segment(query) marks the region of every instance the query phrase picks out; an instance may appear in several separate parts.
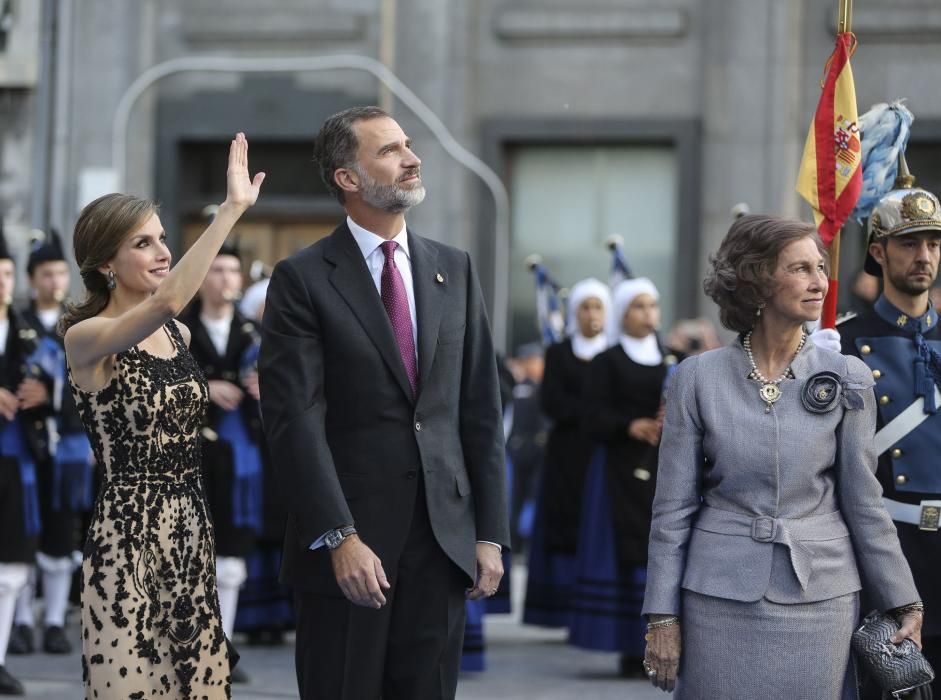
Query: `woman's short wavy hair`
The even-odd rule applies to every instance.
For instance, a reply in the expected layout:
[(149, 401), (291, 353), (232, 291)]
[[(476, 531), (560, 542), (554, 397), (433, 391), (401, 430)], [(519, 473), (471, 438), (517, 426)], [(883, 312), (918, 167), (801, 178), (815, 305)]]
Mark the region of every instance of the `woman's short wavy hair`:
[(800, 221), (765, 215), (746, 215), (736, 220), (730, 228), (716, 253), (709, 257), (710, 268), (703, 283), (704, 292), (718, 304), (721, 324), (734, 332), (745, 333), (753, 328), (757, 310), (765, 305), (772, 294), (771, 280), (781, 251), (793, 242), (809, 237), (813, 239), (822, 256), (827, 260), (827, 253), (815, 227), (811, 224)]

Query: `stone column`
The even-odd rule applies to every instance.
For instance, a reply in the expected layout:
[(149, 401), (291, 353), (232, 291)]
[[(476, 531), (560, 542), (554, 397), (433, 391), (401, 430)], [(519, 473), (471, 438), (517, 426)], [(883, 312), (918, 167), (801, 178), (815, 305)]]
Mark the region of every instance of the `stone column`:
[[(703, 182), (700, 269), (706, 270), (708, 255), (716, 249), (732, 222), (731, 209), (738, 202), (746, 202), (752, 212), (796, 216), (800, 214), (794, 188), (798, 164), (810, 115), (801, 103), (801, 61), (803, 0), (781, 3), (770, 0), (705, 0), (702, 14), (704, 42), (702, 66)], [(702, 311), (716, 320), (716, 308), (704, 297)]]

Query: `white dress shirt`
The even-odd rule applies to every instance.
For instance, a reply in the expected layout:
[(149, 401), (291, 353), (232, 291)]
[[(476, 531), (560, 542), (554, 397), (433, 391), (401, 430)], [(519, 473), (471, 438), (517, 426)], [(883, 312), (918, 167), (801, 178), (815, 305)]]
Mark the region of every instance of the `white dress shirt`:
[(204, 326), (211, 341), (219, 357), (225, 357), (231, 325), (234, 314), (231, 312), (218, 319), (211, 319), (200, 313), (200, 320)]
[(37, 310), (37, 316), (43, 326), (47, 331), (51, 331), (55, 328), (62, 313), (61, 309), (58, 307), (45, 310)]
[[(377, 290), (381, 294), (381, 277), (386, 257), (380, 247), (387, 240), (357, 225), (351, 218), (347, 216), (347, 224), (355, 240), (363, 255)], [(417, 328), (416, 311), (413, 280), (406, 228), (404, 225), (402, 229), (392, 240), (398, 244), (393, 258), (402, 278), (407, 296), (412, 327), (414, 345), (417, 351)]]

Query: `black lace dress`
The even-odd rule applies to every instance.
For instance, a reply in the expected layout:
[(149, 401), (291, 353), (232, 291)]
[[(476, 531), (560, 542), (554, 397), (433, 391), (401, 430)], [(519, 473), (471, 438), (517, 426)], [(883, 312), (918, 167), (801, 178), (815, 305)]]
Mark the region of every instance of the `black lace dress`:
[(174, 344), (174, 355), (166, 359), (134, 347), (117, 355), (112, 381), (98, 392), (87, 392), (70, 385), (99, 464), (104, 465), (104, 477), (84, 551), (82, 578), (82, 618), (83, 672), (87, 698), (230, 698), (229, 660), (220, 618), (216, 587), (213, 534), (201, 482), (199, 433), (208, 404), (208, 388), (174, 321), (164, 327)]

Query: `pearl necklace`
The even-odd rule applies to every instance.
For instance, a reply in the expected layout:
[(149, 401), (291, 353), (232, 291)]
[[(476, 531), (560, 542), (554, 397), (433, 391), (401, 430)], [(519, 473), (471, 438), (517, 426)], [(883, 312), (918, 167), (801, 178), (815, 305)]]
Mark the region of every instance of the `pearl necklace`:
[[(790, 363), (779, 377), (773, 380), (766, 379), (758, 368), (752, 352), (751, 341), (752, 331), (748, 331), (743, 340), (743, 347), (752, 369), (748, 377), (761, 383), (759, 393), (766, 406), (765, 412), (769, 413), (773, 405), (781, 396), (781, 390), (779, 384), (786, 379), (794, 377)], [(801, 338), (791, 362), (799, 354), (803, 347), (808, 336), (802, 329)]]

